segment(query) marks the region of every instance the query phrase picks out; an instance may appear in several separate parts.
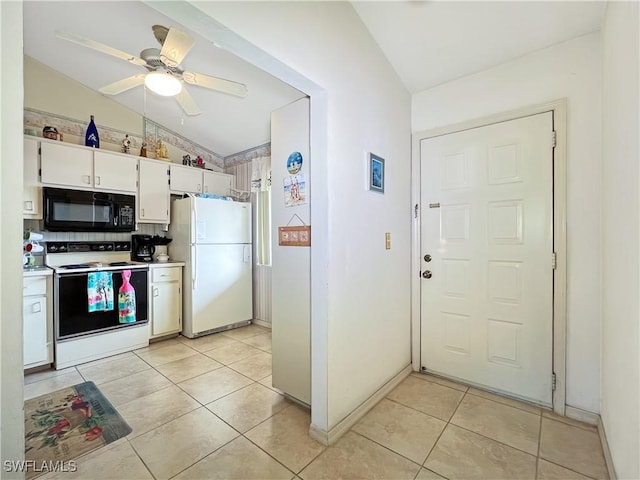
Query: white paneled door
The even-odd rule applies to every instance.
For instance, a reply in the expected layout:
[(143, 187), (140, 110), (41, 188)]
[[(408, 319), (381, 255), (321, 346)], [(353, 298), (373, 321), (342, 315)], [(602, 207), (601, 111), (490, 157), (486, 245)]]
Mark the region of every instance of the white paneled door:
[(550, 406), (552, 402), (553, 286), (553, 113), (549, 112), (422, 140), (421, 145), (421, 366), (426, 370)]

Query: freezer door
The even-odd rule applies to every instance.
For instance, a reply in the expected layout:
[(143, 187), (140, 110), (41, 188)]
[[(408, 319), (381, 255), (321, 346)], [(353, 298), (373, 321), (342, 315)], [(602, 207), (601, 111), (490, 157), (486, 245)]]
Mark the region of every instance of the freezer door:
[(191, 266), (193, 269), (192, 278), (186, 280), (191, 282), (191, 329), (194, 334), (252, 319), (253, 315), (251, 244), (233, 244), (231, 245), (197, 245), (193, 247), (194, 252)]
[(195, 243), (202, 244), (234, 244), (251, 243), (251, 207), (250, 203), (228, 201), (209, 198), (197, 197), (193, 200), (195, 206), (193, 216), (195, 227)]

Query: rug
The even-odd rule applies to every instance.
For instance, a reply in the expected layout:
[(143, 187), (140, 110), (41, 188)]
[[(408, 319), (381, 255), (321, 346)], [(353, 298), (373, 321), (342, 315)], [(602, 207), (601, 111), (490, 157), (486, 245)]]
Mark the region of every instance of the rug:
[(30, 478), (52, 470), (68, 471), (70, 461), (82, 455), (112, 442), (131, 433), (132, 429), (103, 395), (93, 382), (86, 382), (25, 401), (25, 460), (29, 468), (25, 477)]

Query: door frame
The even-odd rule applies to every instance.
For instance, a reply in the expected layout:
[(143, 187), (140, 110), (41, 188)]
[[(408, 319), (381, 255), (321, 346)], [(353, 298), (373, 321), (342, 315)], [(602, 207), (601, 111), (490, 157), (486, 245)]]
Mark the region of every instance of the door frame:
[(553, 359), (553, 372), (556, 376), (556, 389), (552, 392), (553, 410), (558, 415), (565, 416), (566, 382), (566, 298), (567, 294), (566, 227), (566, 97), (550, 102), (526, 107), (419, 132), (412, 133), (411, 197), (413, 217), (411, 243), (411, 262), (413, 273), (411, 279), (411, 356), (413, 371), (420, 371), (421, 339), (420, 331), (421, 309), (421, 261), (420, 242), (421, 220), (420, 204), (421, 200), (421, 158), (420, 145), (422, 140), (507, 121), (551, 111), (553, 115), (553, 128), (556, 133), (556, 143), (553, 156), (553, 247), (556, 254), (556, 267), (553, 271), (553, 337), (552, 341)]

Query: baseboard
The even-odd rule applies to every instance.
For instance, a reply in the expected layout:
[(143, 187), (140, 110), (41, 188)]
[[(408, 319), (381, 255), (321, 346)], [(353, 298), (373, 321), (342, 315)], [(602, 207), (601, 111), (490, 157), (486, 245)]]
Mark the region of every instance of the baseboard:
[(309, 434), (312, 438), (324, 445), (333, 445), (354, 425), (383, 398), (412, 372), (412, 366), (409, 364), (362, 403), (335, 426), (328, 431), (311, 424)]
[(598, 414), (567, 405), (565, 407), (565, 416), (572, 419), (593, 425), (597, 426), (600, 418)]
[(252, 322), (252, 323), (257, 325), (260, 326), (271, 329), (272, 327), (272, 326), (271, 322), (267, 322), (262, 320), (257, 319), (253, 319)]
[(597, 427), (601, 443), (610, 480), (617, 480), (617, 476), (615, 470), (605, 431), (601, 416), (598, 414), (597, 423)]

